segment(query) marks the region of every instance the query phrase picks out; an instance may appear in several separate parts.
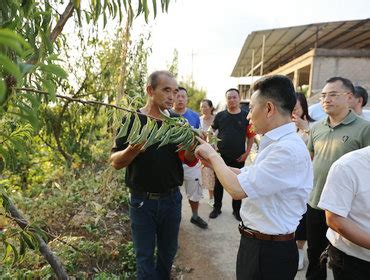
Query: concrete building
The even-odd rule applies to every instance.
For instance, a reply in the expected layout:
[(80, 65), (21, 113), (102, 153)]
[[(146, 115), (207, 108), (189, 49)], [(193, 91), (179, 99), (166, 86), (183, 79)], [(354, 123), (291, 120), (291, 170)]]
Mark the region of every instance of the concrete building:
[[(249, 77), (257, 75), (282, 74), (289, 76), (292, 80), (297, 90), (304, 90), (312, 103), (318, 100), (317, 94), (323, 87), (327, 79), (333, 76), (342, 76), (350, 79), (356, 85), (361, 85), (370, 91), (370, 19), (358, 20), (320, 23), (284, 28), (256, 31), (248, 35), (232, 73), (231, 77)], [(248, 94), (243, 98), (249, 98)]]

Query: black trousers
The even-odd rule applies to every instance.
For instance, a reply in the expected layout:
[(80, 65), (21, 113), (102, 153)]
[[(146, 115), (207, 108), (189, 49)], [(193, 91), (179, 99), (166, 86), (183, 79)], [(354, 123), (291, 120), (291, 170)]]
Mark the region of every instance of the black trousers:
[(308, 247), (307, 252), (309, 262), (306, 274), (306, 279), (313, 280), (322, 280), (326, 279), (327, 275), (326, 270), (326, 264), (320, 264), (320, 256), (325, 249), (329, 243), (326, 237), (326, 233), (328, 228), (326, 224), (325, 211), (321, 210), (315, 209), (307, 205), (306, 221), (307, 233), (307, 243)]
[(330, 257), (329, 266), (333, 269), (334, 279), (337, 280), (370, 280), (370, 262), (348, 255), (331, 245), (328, 252)]
[[(216, 175), (214, 194), (214, 208), (220, 210), (221, 210), (222, 206), (222, 202), (224, 190)], [(240, 168), (244, 167), (244, 162), (238, 162), (235, 160), (231, 161), (224, 158), (223, 158), (226, 164), (227, 165), (231, 167)], [(232, 199), (232, 205), (233, 211), (239, 213), (239, 211), (241, 207), (241, 200), (236, 200)]]
[(239, 249), (237, 257), (237, 265), (236, 272), (237, 280), (293, 280), (297, 272), (298, 264), (298, 252), (295, 240), (283, 241), (264, 241), (241, 235), (241, 237)]

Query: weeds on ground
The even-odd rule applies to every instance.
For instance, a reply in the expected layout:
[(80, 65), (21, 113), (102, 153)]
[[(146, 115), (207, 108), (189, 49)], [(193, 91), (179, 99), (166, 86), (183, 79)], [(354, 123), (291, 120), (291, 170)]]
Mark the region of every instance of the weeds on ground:
[[(62, 168), (48, 174), (44, 174), (46, 178), (41, 185), (34, 185), (32, 189), (24, 191), (16, 190), (12, 192), (12, 196), (17, 206), (23, 210), (29, 221), (41, 221), (46, 225), (44, 229), (54, 237), (48, 244), (60, 258), (70, 276), (79, 279), (135, 279), (135, 257), (131, 240), (128, 213), (127, 199), (128, 195), (125, 189), (123, 181), (123, 172), (117, 172), (104, 165), (81, 166), (77, 169)], [(12, 264), (10, 259), (0, 266), (0, 273), (2, 279), (53, 279), (55, 276), (49, 265), (39, 253), (30, 250), (25, 255), (23, 259), (19, 262)], [(10, 224), (6, 227), (14, 226)]]

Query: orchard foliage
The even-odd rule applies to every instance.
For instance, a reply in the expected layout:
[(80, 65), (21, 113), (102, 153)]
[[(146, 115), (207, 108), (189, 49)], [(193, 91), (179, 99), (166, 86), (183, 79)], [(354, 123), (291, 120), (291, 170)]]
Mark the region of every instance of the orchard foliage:
[[(58, 278), (66, 279), (66, 273), (46, 245), (50, 237), (42, 224), (27, 221), (18, 211), (6, 193), (10, 191), (17, 195), (17, 202), (26, 208), (26, 195), (35, 202), (52, 199), (44, 188), (48, 186), (56, 172), (66, 172), (66, 170), (77, 170), (97, 161), (101, 164), (107, 154), (113, 123), (110, 118), (114, 113), (109, 109), (75, 103), (72, 99), (60, 100), (59, 96), (67, 96), (75, 99), (86, 98), (95, 101), (128, 105), (142, 102), (142, 88), (146, 74), (146, 61), (149, 51), (145, 44), (147, 37), (142, 36), (138, 43), (130, 43), (129, 31), (134, 19), (138, 16), (143, 16), (147, 22), (151, 16), (155, 17), (159, 11), (168, 12), (169, 0), (136, 0), (92, 0), (88, 1), (68, 0), (2, 0), (0, 7), (0, 127), (0, 202), (3, 206), (0, 210), (0, 218), (9, 220), (6, 231), (0, 231), (0, 240), (3, 246), (3, 263), (14, 265), (23, 260), (27, 251), (39, 251), (51, 265)], [(97, 34), (114, 21), (117, 25), (125, 21), (126, 30), (118, 29), (117, 40), (101, 40)], [(74, 38), (63, 30), (71, 23), (75, 23)], [(76, 59), (70, 59), (69, 54), (77, 49), (80, 56)], [(30, 218), (38, 208), (35, 204), (28, 214)], [(92, 49), (93, 53), (89, 55), (84, 50)], [(120, 81), (121, 87), (115, 87)]]
[[(60, 51), (64, 38), (62, 31), (68, 19), (74, 15), (81, 27), (90, 23), (96, 26), (102, 23), (103, 29), (109, 20), (127, 21), (130, 26), (134, 17), (143, 14), (147, 22), (150, 14), (157, 15), (157, 0), (152, 0), (152, 7), (150, 8), (147, 0), (139, 0), (134, 3), (130, 0), (90, 0), (85, 8), (80, 1), (42, 1), (30, 0), (26, 1), (16, 0), (3, 0), (0, 9), (0, 114), (0, 118), (16, 118), (29, 123), (37, 130), (41, 127), (38, 118), (38, 110), (41, 103), (55, 102), (57, 88), (61, 81), (67, 78), (67, 74), (60, 66), (58, 62), (61, 58)], [(161, 11), (168, 11), (169, 0), (160, 0)], [(42, 91), (49, 93), (43, 96), (31, 90)]]

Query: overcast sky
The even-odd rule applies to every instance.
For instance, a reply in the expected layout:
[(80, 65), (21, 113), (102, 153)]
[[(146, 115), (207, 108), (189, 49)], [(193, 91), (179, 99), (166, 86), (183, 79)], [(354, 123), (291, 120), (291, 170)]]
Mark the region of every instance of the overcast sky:
[[(155, 20), (151, 19), (150, 23), (152, 52), (149, 62), (149, 72), (156, 70), (165, 69), (172, 60), (174, 48), (179, 51), (179, 80), (188, 77), (193, 73), (193, 77), (197, 85), (207, 90), (208, 97), (217, 104), (221, 100), (226, 89), (237, 86), (238, 80), (230, 77), (233, 68), (246, 38), (253, 31), (321, 22), (347, 20), (362, 19), (370, 17), (370, 0), (313, 0), (309, 1), (289, 0), (261, 0), (257, 1), (239, 0), (171, 0), (168, 14), (159, 14)], [(137, 24), (135, 28), (140, 29), (143, 27)]]

